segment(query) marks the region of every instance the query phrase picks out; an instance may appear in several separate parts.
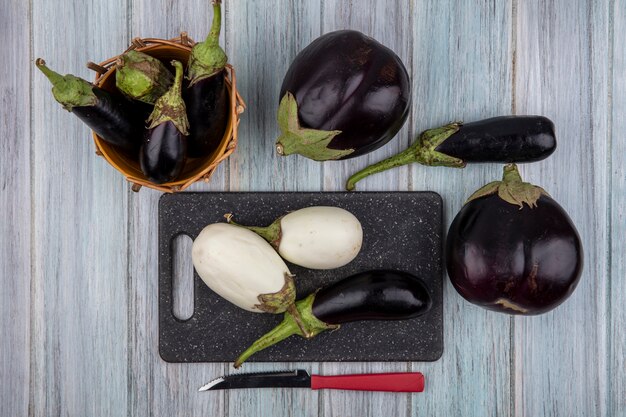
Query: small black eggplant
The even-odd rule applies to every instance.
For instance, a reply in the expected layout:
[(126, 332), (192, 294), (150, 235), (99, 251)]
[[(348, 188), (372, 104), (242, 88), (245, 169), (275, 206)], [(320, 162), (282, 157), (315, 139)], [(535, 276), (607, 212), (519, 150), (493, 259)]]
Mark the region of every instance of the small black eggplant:
[(569, 297), (579, 282), (583, 264), (583, 249), (577, 230), (564, 209), (541, 188), (522, 181), (515, 164), (505, 166), (502, 181), (492, 182), (475, 192), (456, 216), (451, 224), (446, 241), (446, 258), (448, 275), (455, 289), (467, 300), (485, 308), (510, 314), (533, 315), (540, 314), (555, 308)]
[(157, 59), (144, 53), (132, 50), (125, 53), (118, 58), (116, 62), (116, 87), (129, 98), (141, 101), (150, 105), (154, 105), (157, 99), (163, 95), (170, 88), (174, 81), (174, 77), (165, 65)]
[(407, 71), (399, 57), (391, 50), (370, 37), (354, 30), (343, 30), (329, 33), (319, 37), (298, 54), (287, 71), (281, 87), (278, 120), (281, 134), (276, 143), (276, 150), (280, 155), (299, 154), (311, 159), (320, 161), (352, 158), (372, 151), (384, 145), (396, 135), (408, 117), (411, 97), (411, 88)]
[(546, 158), (554, 152), (556, 145), (554, 124), (548, 118), (541, 116), (500, 116), (466, 124), (456, 122), (422, 132), (416, 142), (403, 152), (367, 167), (351, 176), (347, 182), (346, 189), (352, 192), (356, 183), (367, 176), (400, 166), (415, 162), (429, 166), (441, 166), (463, 168), (467, 163), (492, 162), (510, 163), (523, 162), (535, 162)]
[(318, 291), (295, 303), (295, 307), (300, 317), (295, 316), (288, 310), (284, 314), (284, 319), (280, 324), (257, 340), (237, 358), (234, 366), (237, 368), (253, 354), (279, 342), (294, 334), (309, 339), (326, 330), (338, 329), (341, 324), (355, 321), (370, 320), (402, 320), (414, 318), (423, 314), (430, 310), (432, 303), (427, 287), (422, 280), (406, 272), (381, 270), (358, 273), (346, 278)]
[(186, 158), (186, 139), (189, 125), (185, 109), (185, 104), (181, 96), (183, 72), (183, 64), (178, 61), (171, 61), (176, 71), (174, 83), (166, 93), (156, 101), (154, 109), (148, 120), (150, 124), (145, 134), (144, 142), (140, 152), (140, 167), (149, 180), (155, 183), (164, 183), (175, 179), (182, 171)]
[(36, 65), (53, 84), (52, 92), (55, 98), (64, 108), (77, 116), (99, 136), (106, 142), (130, 152), (135, 158), (141, 144), (144, 127), (144, 121), (147, 116), (144, 105), (136, 105), (119, 96), (115, 96), (85, 80), (69, 74), (63, 76), (48, 68), (44, 60), (39, 57), (36, 61)]
[(195, 45), (191, 52), (188, 68), (189, 85), (184, 89), (183, 94), (186, 103), (188, 116), (190, 123), (189, 135), (187, 139), (188, 145), (188, 156), (193, 157), (203, 157), (209, 155), (218, 148), (227, 126), (228, 121), (230, 100), (227, 92), (224, 68), (227, 62), (227, 56), (219, 44), (219, 38), (221, 27), (221, 0), (213, 0), (213, 20), (211, 29), (205, 41)]

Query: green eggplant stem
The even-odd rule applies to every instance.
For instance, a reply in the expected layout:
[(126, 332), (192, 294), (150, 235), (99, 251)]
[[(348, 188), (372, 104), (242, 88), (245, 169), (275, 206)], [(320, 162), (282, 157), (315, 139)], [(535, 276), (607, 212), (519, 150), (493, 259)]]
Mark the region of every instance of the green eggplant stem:
[(428, 166), (441, 166), (459, 168), (463, 168), (466, 163), (462, 160), (437, 151), (436, 148), (451, 136), (458, 132), (462, 124), (461, 122), (454, 122), (442, 126), (424, 131), (420, 134), (418, 138), (410, 147), (403, 151), (382, 161), (369, 166), (351, 176), (346, 183), (346, 190), (353, 191), (357, 182), (370, 175), (384, 171), (396, 167), (409, 164), (414, 162)]
[(171, 65), (175, 67), (175, 76), (174, 83), (167, 92), (156, 101), (153, 111), (147, 121), (151, 123), (148, 128), (151, 129), (164, 122), (171, 121), (183, 135), (188, 135), (189, 124), (186, 112), (186, 107), (181, 95), (182, 89), (183, 67), (181, 61), (172, 60)]
[(99, 101), (93, 90), (94, 85), (83, 79), (70, 74), (62, 75), (54, 71), (47, 67), (45, 61), (41, 58), (37, 58), (35, 62), (36, 66), (48, 79), (52, 84), (52, 92), (55, 100), (61, 104), (66, 110), (71, 111), (75, 107), (93, 106)]
[(240, 367), (250, 356), (279, 342), (293, 335), (297, 335), (309, 339), (326, 330), (331, 330), (338, 329), (339, 325), (328, 324), (318, 319), (313, 313), (312, 308), (316, 293), (313, 293), (303, 299), (298, 301), (285, 312), (283, 320), (279, 325), (258, 339), (237, 358), (234, 364), (235, 369)]
[(45, 61), (41, 58), (37, 58), (35, 63), (38, 68), (50, 81), (53, 85), (59, 83), (63, 81), (63, 76), (47, 67)]
[(221, 29), (221, 21), (222, 17), (221, 10), (221, 0), (213, 0), (213, 18), (211, 28), (205, 40), (205, 41), (196, 44), (192, 49), (189, 59), (187, 71), (187, 77), (190, 81), (189, 86), (192, 86), (201, 80), (211, 77), (221, 72), (227, 63), (228, 58), (224, 51), (219, 44), (219, 37)]
[(239, 368), (247, 359), (255, 353), (265, 349), (295, 334), (299, 334), (300, 330), (292, 316), (286, 313), (284, 319), (280, 324), (257, 340), (249, 347), (244, 352), (239, 355), (234, 364), (234, 368)]
[(502, 180), (490, 182), (473, 193), (467, 200), (465, 204), (476, 199), (494, 194), (497, 194), (499, 198), (511, 204), (518, 206), (520, 210), (523, 209), (525, 204), (531, 209), (537, 206), (537, 202), (541, 196), (549, 196), (549, 194), (542, 188), (523, 181), (515, 164), (508, 164), (504, 166)]
[(415, 153), (411, 147), (399, 153), (375, 164), (370, 165), (354, 174), (349, 178), (346, 184), (346, 190), (350, 191), (354, 190), (357, 182), (371, 175), (378, 173), (397, 167), (409, 164), (417, 161)]
[(247, 229), (259, 235), (268, 242), (277, 250), (280, 244), (282, 234), (281, 227), (281, 222), (282, 216), (266, 227), (251, 226), (247, 226), (236, 223), (233, 219), (233, 213), (228, 213), (224, 215), (224, 216), (229, 224), (230, 224)]
[(219, 36), (221, 31), (221, 0), (212, 0), (213, 10), (213, 18), (211, 27), (209, 32), (205, 40), (205, 42), (209, 43), (218, 44), (219, 40)]

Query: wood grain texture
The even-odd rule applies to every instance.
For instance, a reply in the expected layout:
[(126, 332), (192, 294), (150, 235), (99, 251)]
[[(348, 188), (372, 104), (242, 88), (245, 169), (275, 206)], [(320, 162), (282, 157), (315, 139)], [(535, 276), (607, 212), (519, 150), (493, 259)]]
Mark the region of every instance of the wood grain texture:
[[(39, 71), (32, 70), (32, 163), (33, 250), (31, 351), (32, 357), (30, 416), (70, 415), (88, 415), (127, 416), (127, 410), (127, 269), (127, 209), (126, 184), (119, 174), (94, 154), (95, 148), (88, 128), (54, 101), (50, 91), (51, 85)], [(63, 8), (55, 1), (32, 2), (32, 48), (35, 55), (44, 57), (53, 69), (91, 79), (94, 74), (84, 67), (88, 60), (98, 61), (115, 53), (126, 46), (127, 4), (125, 0), (113, 0), (106, 3), (95, 1), (66, 1)]]
[(3, 216), (0, 226), (0, 278), (3, 282), (0, 298), (0, 382), (0, 416), (27, 415), (29, 402), (30, 360), (30, 249), (31, 245), (30, 174), (30, 119), (29, 70), (15, 72), (15, 68), (30, 68), (28, 47), (24, 52), (23, 44), (30, 45), (30, 9), (27, 2), (2, 2), (0, 18), (0, 38), (4, 40), (1, 45), (0, 78), (0, 131), (2, 135), (0, 142), (0, 212)]
[[(157, 218), (159, 193), (143, 188), (138, 194), (130, 193), (129, 206), (129, 320), (130, 332), (129, 393), (130, 399), (129, 416), (218, 416), (226, 414), (224, 392), (198, 393), (198, 388), (209, 380), (223, 374), (226, 367), (222, 364), (171, 364), (163, 361), (158, 354), (158, 272), (157, 257), (158, 251)], [(200, 0), (182, 2), (166, 0), (132, 0), (130, 31), (131, 36), (169, 38), (177, 37), (181, 31), (187, 31), (191, 39), (201, 41), (208, 33), (212, 17), (211, 2)], [(205, 191), (222, 190), (227, 187), (228, 169), (227, 164), (221, 164), (208, 183), (197, 183), (188, 189), (192, 191)], [(223, 20), (221, 42), (223, 46), (228, 23)]]
[(610, 68), (608, 84), (610, 101), (609, 115), (610, 161), (606, 166), (609, 171), (608, 186), (610, 208), (608, 221), (610, 236), (610, 243), (606, 254), (609, 264), (608, 277), (609, 281), (606, 314), (609, 320), (607, 331), (608, 354), (606, 382), (608, 394), (607, 415), (614, 416), (626, 416), (626, 353), (626, 311), (623, 307), (626, 296), (626, 218), (626, 138), (623, 133), (626, 129), (626, 49), (623, 42), (623, 35), (626, 31), (626, 0), (616, 0), (609, 3), (609, 23), (610, 37), (609, 48)]
[[(277, 113), (281, 83), (289, 65), (297, 53), (320, 34), (320, 4), (316, 2), (296, 2), (288, 0), (272, 0), (260, 2), (227, 1), (227, 51), (230, 61), (237, 69), (239, 90), (248, 106), (240, 125), (240, 137), (238, 150), (229, 160), (231, 191), (316, 191), (321, 189), (321, 164), (298, 156), (280, 157), (274, 151), (274, 142), (278, 136)], [(319, 393), (307, 390), (271, 389), (267, 390), (236, 390), (227, 393), (228, 415), (233, 416), (314, 416), (318, 415)], [(242, 371), (247, 372), (301, 368), (314, 372), (318, 371), (318, 365), (311, 363), (278, 363), (268, 364), (250, 363), (243, 366)], [(228, 373), (235, 371), (230, 367)]]
[[(410, 75), (412, 71), (411, 34), (411, 10), (410, 1), (398, 0), (382, 2), (373, 0), (354, 2), (335, 0), (324, 0), (323, 4), (321, 25), (323, 33), (344, 29), (358, 30), (372, 37), (394, 51), (402, 60)], [(383, 415), (406, 416), (409, 412), (411, 394), (376, 393), (327, 390), (322, 393), (320, 416), (370, 416)], [(323, 163), (323, 190), (328, 191), (343, 191), (348, 177), (365, 166), (383, 159), (404, 149), (409, 142), (408, 133), (409, 119), (396, 137), (383, 147), (367, 155), (343, 161), (329, 161)], [(408, 167), (402, 167), (371, 177), (357, 184), (357, 189), (361, 191), (404, 190), (408, 187)], [(408, 363), (324, 363), (321, 367), (322, 373), (329, 375), (347, 373), (392, 372), (408, 370)]]
[(550, 158), (537, 164), (525, 165), (520, 171), (525, 180), (543, 186), (567, 211), (578, 228), (585, 251), (585, 264), (579, 285), (569, 300), (555, 310), (540, 316), (515, 319), (514, 355), (515, 361), (515, 415), (583, 416), (606, 415), (607, 371), (607, 325), (606, 321), (608, 232), (607, 227), (607, 194), (603, 191), (607, 183), (608, 49), (608, 2), (571, 2), (558, 0), (550, 2), (520, 2), (518, 9), (516, 57), (516, 111), (521, 114), (542, 114), (554, 120), (557, 131), (558, 148)]
[[(447, 282), (444, 289), (445, 345), (443, 358), (434, 363), (247, 364), (243, 371), (301, 367), (320, 374), (416, 370), (426, 374), (426, 392), (416, 395), (278, 389), (196, 393), (202, 383), (233, 370), (230, 364), (168, 364), (158, 354), (157, 192), (145, 189), (136, 194), (102, 158), (96, 158), (87, 127), (53, 101), (48, 81), (32, 66), (32, 58), (43, 56), (52, 68), (91, 79), (84, 62), (102, 60), (125, 49), (132, 36), (172, 38), (184, 30), (200, 41), (208, 31), (212, 14), (209, 0), (15, 1), (2, 1), (0, 27), (3, 42), (0, 84), (0, 209), (5, 219), (0, 225), (0, 315), (0, 416), (106, 416), (424, 416), (626, 416), (626, 312), (626, 260), (626, 139), (626, 51), (622, 39), (626, 29), (626, 0), (524, 0), (463, 2), (424, 0), (294, 2), (290, 0), (248, 1), (225, 0), (222, 42), (237, 71), (240, 91), (249, 106), (241, 121), (239, 149), (207, 183), (193, 184), (191, 191), (249, 190), (254, 191), (342, 190), (346, 178), (355, 170), (405, 148), (421, 130), (457, 119), (468, 121), (510, 112), (543, 114), (555, 120), (559, 149), (547, 160), (520, 168), (525, 179), (544, 186), (572, 217), (582, 237), (586, 255), (583, 277), (571, 299), (554, 311), (538, 317), (514, 319), (482, 310), (461, 299)], [(272, 146), (278, 133), (276, 116), (281, 80), (295, 54), (320, 34), (345, 27), (360, 30), (389, 46), (401, 57), (412, 77), (414, 110), (398, 137), (374, 153), (348, 161), (319, 163), (297, 156), (277, 157)], [(447, 226), (471, 191), (500, 176), (501, 166), (484, 164), (457, 170), (413, 165), (368, 178), (358, 185), (359, 190), (433, 190), (443, 195)]]
[[(416, 2), (412, 16), (414, 69), (412, 77), (415, 88), (411, 136), (416, 137), (421, 131), (457, 120), (468, 122), (494, 116), (510, 114), (512, 99), (512, 2), (429, 2)], [(412, 415), (479, 415), (502, 416), (510, 415), (510, 320), (508, 316), (487, 311), (467, 302), (459, 296), (446, 278), (444, 282), (444, 352), (442, 360), (431, 364), (412, 364), (412, 369), (424, 371), (427, 376), (428, 396), (416, 396), (412, 402)], [(426, 167), (415, 164), (411, 168), (411, 187), (415, 190), (431, 190), (441, 193), (444, 203), (445, 232), (469, 195), (481, 186), (501, 177), (501, 167), (496, 164), (470, 165), (462, 170)]]

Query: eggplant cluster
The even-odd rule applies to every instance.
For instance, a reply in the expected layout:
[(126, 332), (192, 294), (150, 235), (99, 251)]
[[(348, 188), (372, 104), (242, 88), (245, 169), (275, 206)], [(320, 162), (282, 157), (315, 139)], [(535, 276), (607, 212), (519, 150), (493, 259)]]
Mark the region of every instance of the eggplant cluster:
[(110, 92), (72, 75), (63, 76), (49, 69), (42, 59), (37, 59), (36, 66), (46, 75), (53, 85), (52, 91), (55, 98), (65, 109), (75, 114), (106, 142), (117, 147), (138, 162), (144, 175), (153, 183), (161, 184), (175, 180), (181, 175), (188, 157), (193, 158), (208, 157), (218, 148), (227, 126), (229, 102), (225, 80), (226, 55), (218, 43), (221, 29), (221, 0), (213, 0), (213, 22), (207, 38), (193, 47), (186, 68), (181, 61), (164, 62), (145, 53), (132, 50), (121, 55), (116, 62), (116, 91)]
[(309, 339), (326, 330), (339, 328), (340, 324), (360, 320), (396, 320), (409, 319), (426, 313), (432, 304), (428, 289), (421, 279), (403, 271), (366, 271), (343, 279), (296, 302), (295, 280), (282, 258), (298, 265), (313, 269), (334, 269), (350, 263), (360, 251), (363, 235), (361, 224), (353, 214), (338, 207), (315, 206), (301, 209), (282, 216), (266, 227), (240, 225), (234, 222), (232, 214), (224, 215), (229, 223), (217, 223), (206, 226), (194, 241), (192, 248), (192, 258), (195, 269), (200, 277), (213, 291), (239, 307), (252, 312), (284, 313), (284, 317), (281, 323), (257, 340), (237, 358), (234, 365), (238, 367), (252, 355), (292, 335), (297, 335)]

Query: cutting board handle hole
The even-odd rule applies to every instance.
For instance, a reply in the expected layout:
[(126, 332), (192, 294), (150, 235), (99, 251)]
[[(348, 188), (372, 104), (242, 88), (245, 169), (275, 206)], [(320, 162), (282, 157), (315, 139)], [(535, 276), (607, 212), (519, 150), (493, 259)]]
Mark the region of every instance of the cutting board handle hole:
[(173, 276), (172, 284), (173, 314), (178, 320), (185, 321), (192, 317), (194, 310), (194, 270), (192, 261), (191, 252), (193, 241), (187, 234), (180, 234), (173, 239), (172, 255), (172, 270)]

